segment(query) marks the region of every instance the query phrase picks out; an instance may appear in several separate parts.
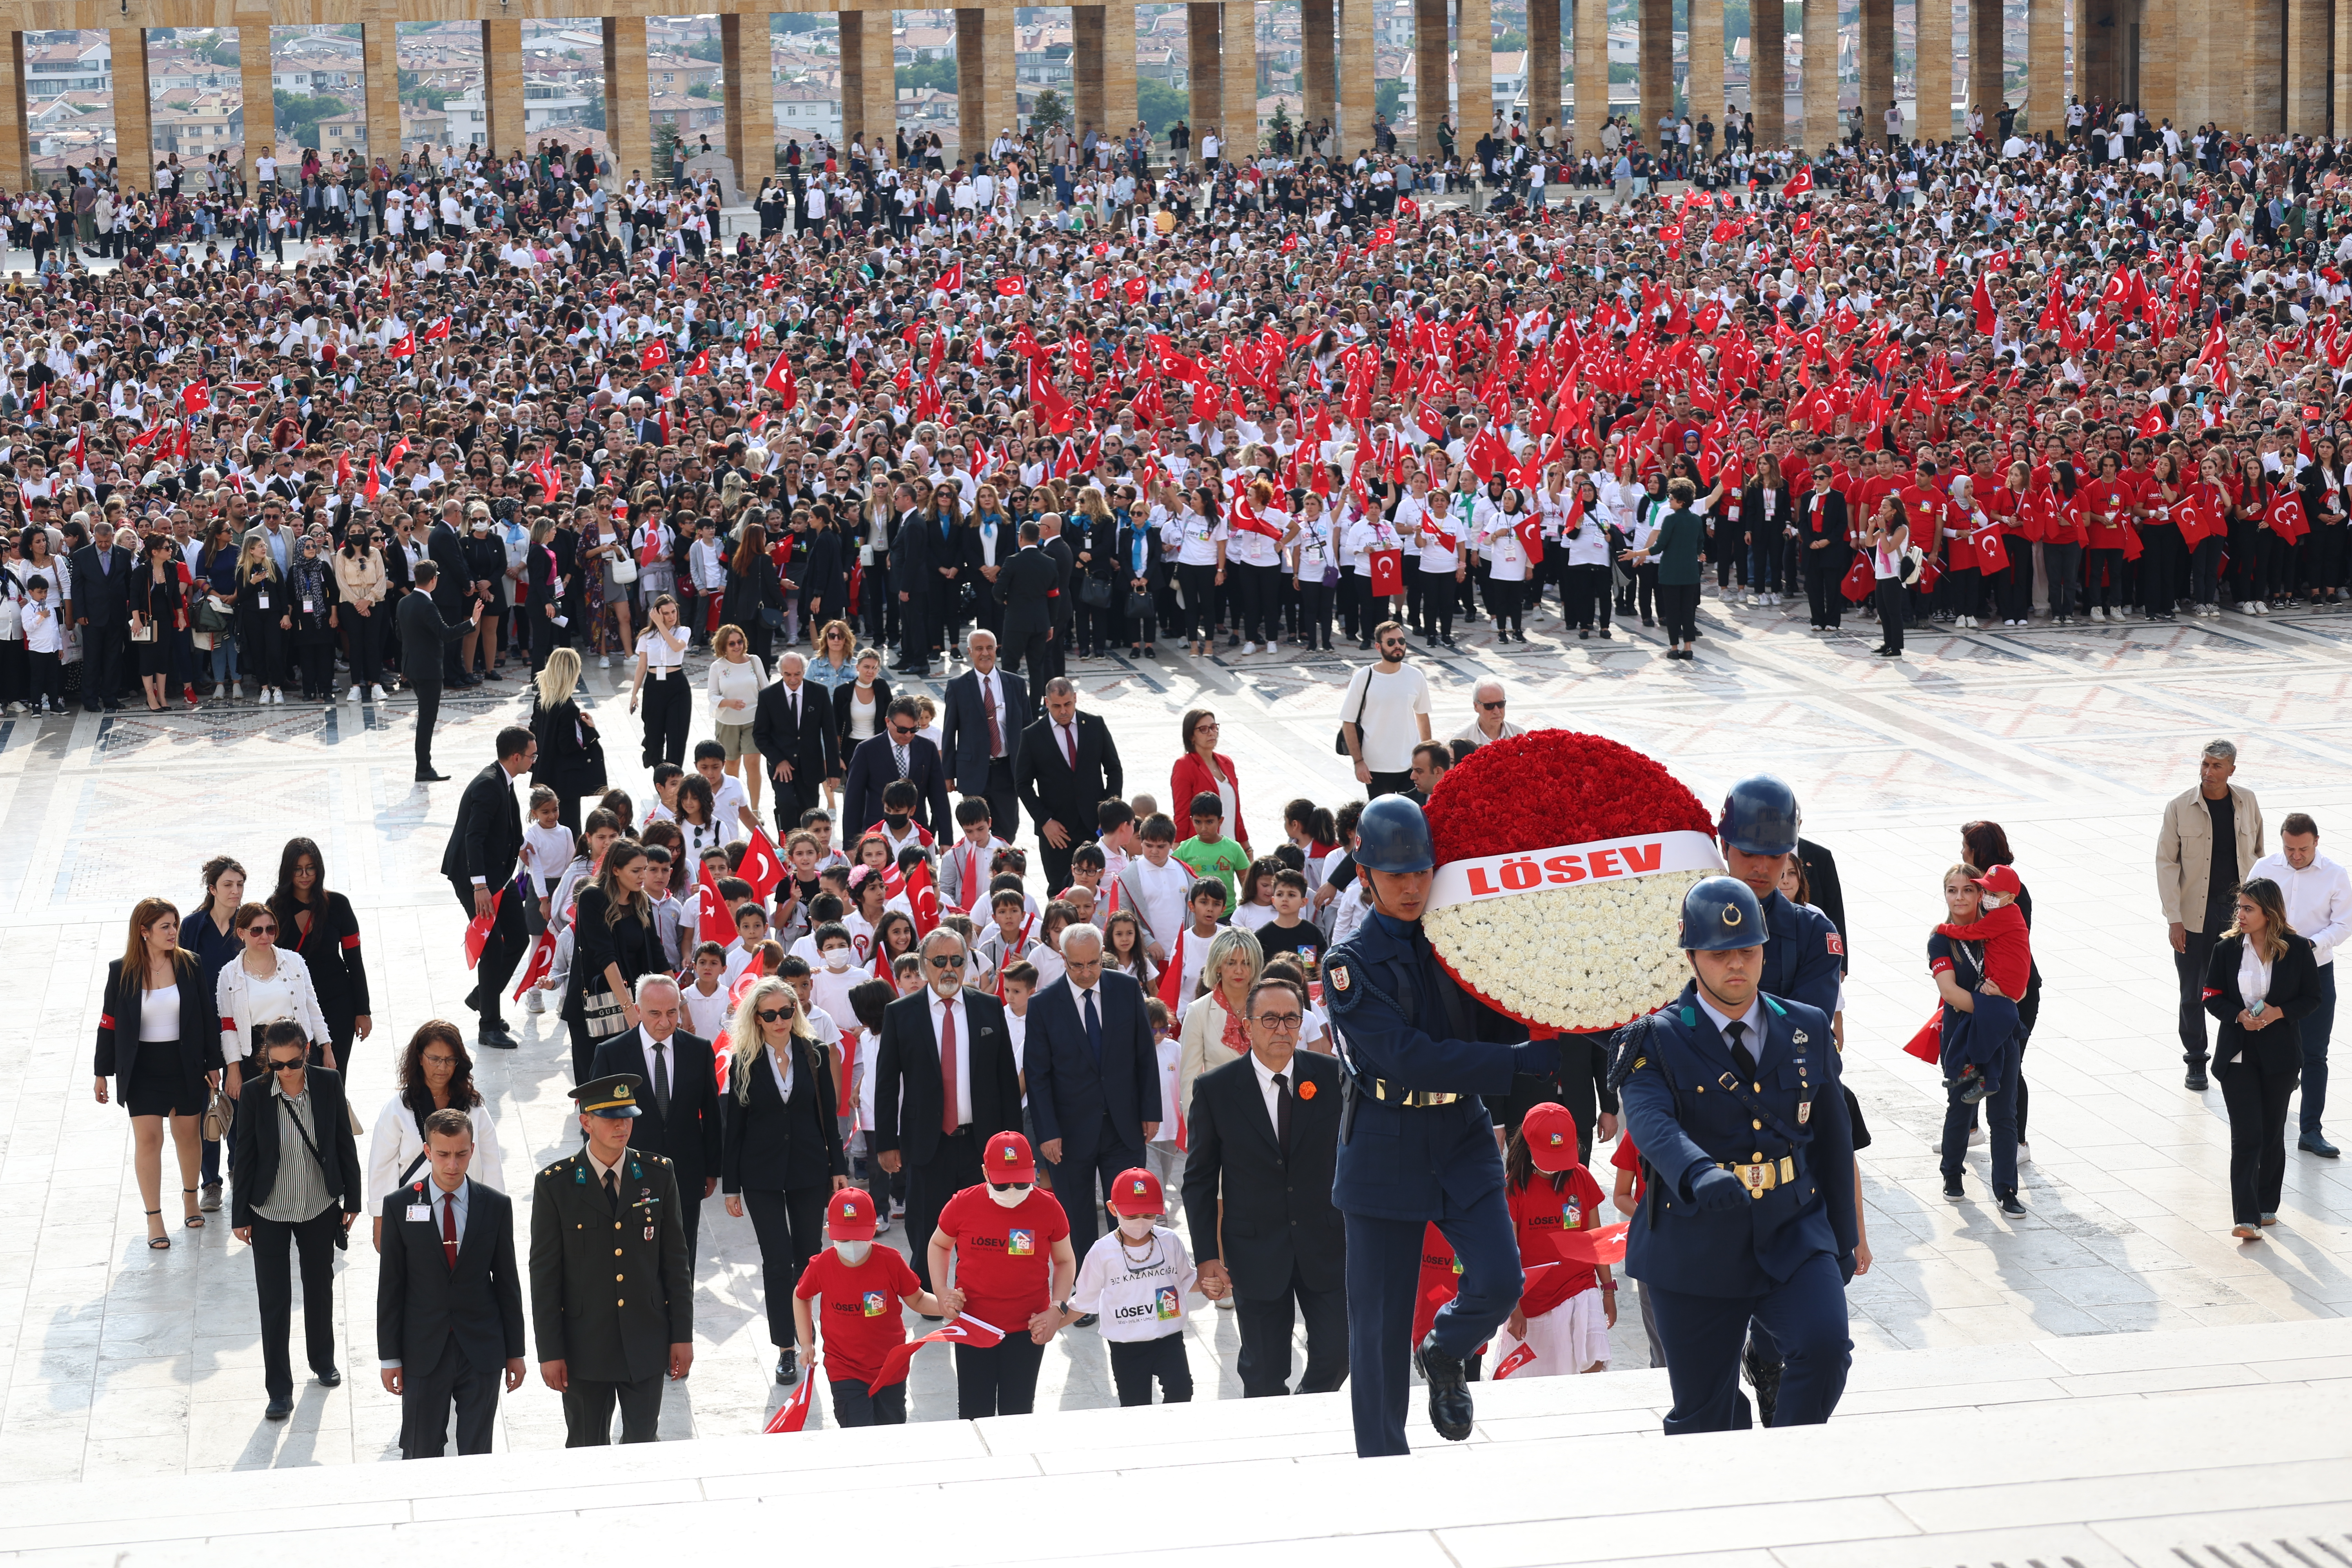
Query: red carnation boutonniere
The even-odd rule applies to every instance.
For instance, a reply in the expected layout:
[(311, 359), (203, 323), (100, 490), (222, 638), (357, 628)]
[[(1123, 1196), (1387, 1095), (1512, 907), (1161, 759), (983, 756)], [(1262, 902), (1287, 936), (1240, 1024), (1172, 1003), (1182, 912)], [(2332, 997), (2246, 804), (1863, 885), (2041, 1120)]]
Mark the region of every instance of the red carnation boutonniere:
[(1310, 1100), (1316, 1097), (1317, 1091), (1317, 1086), (1312, 1080), (1302, 1083), (1299, 1087), (1298, 1091), (1299, 1098), (1303, 1100)]

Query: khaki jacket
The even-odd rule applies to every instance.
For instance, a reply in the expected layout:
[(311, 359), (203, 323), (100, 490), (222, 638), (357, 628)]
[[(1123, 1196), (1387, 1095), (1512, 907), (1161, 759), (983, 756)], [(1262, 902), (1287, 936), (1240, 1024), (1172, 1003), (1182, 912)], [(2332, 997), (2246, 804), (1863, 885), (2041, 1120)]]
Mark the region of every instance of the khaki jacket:
[(373, 605), (383, 601), (386, 591), (387, 578), (382, 552), (371, 547), (356, 557), (348, 555), (339, 548), (333, 553), (334, 568), (339, 589), (347, 603)]
[[(2156, 855), (2157, 881), (2165, 921), (2201, 933), (2208, 898), (2211, 857), (2211, 820), (2198, 787), (2193, 786), (2166, 805)], [(2234, 784), (2229, 786), (2233, 804), (2238, 864), (2242, 879), (2264, 852), (2262, 816), (2252, 792)]]

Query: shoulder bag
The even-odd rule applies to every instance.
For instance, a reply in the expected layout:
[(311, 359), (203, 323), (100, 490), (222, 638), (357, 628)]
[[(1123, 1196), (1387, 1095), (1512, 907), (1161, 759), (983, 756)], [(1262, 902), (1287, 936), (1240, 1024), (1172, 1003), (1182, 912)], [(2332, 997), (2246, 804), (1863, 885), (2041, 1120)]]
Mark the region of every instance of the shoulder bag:
[(1079, 587), (1078, 598), (1084, 605), (1097, 609), (1109, 609), (1114, 598), (1113, 585), (1108, 579), (1089, 574), (1084, 577)]
[[(1356, 723), (1360, 731), (1360, 722), (1364, 707), (1368, 701), (1370, 682), (1371, 671), (1367, 667), (1365, 685), (1354, 718), (1347, 722)], [(1335, 753), (1343, 756), (1349, 755), (1345, 735), (1345, 723), (1335, 734)]]

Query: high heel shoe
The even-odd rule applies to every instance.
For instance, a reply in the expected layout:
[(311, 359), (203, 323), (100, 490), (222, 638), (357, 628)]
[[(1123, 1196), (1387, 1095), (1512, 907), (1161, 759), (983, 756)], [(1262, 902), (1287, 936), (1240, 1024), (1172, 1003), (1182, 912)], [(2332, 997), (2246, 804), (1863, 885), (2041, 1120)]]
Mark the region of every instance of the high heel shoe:
[[(184, 1217), (184, 1222), (187, 1228), (204, 1228), (206, 1224), (205, 1216), (200, 1212), (187, 1214)], [(189, 1198), (198, 1197), (199, 1189), (194, 1187), (185, 1187), (183, 1193)]]
[[(147, 1244), (150, 1250), (168, 1250), (173, 1244), (167, 1233), (149, 1237)], [(160, 1218), (162, 1212), (160, 1208), (144, 1211), (149, 1217)]]

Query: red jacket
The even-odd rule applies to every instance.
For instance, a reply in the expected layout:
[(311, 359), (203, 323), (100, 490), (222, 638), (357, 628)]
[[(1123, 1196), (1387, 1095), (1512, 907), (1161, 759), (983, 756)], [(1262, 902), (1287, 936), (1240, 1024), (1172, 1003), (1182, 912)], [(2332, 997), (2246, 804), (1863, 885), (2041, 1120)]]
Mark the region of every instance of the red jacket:
[[(1179, 827), (1180, 838), (1189, 837), (1188, 817), (1191, 802), (1197, 794), (1217, 794), (1216, 782), (1196, 753), (1186, 752), (1179, 757), (1171, 773), (1171, 798), (1166, 809)], [(1234, 794), (1233, 819), (1224, 825), (1227, 835), (1244, 845), (1251, 842), (1242, 817), (1238, 777), (1229, 758), (1222, 753), (1213, 753), (1216, 764)]]

